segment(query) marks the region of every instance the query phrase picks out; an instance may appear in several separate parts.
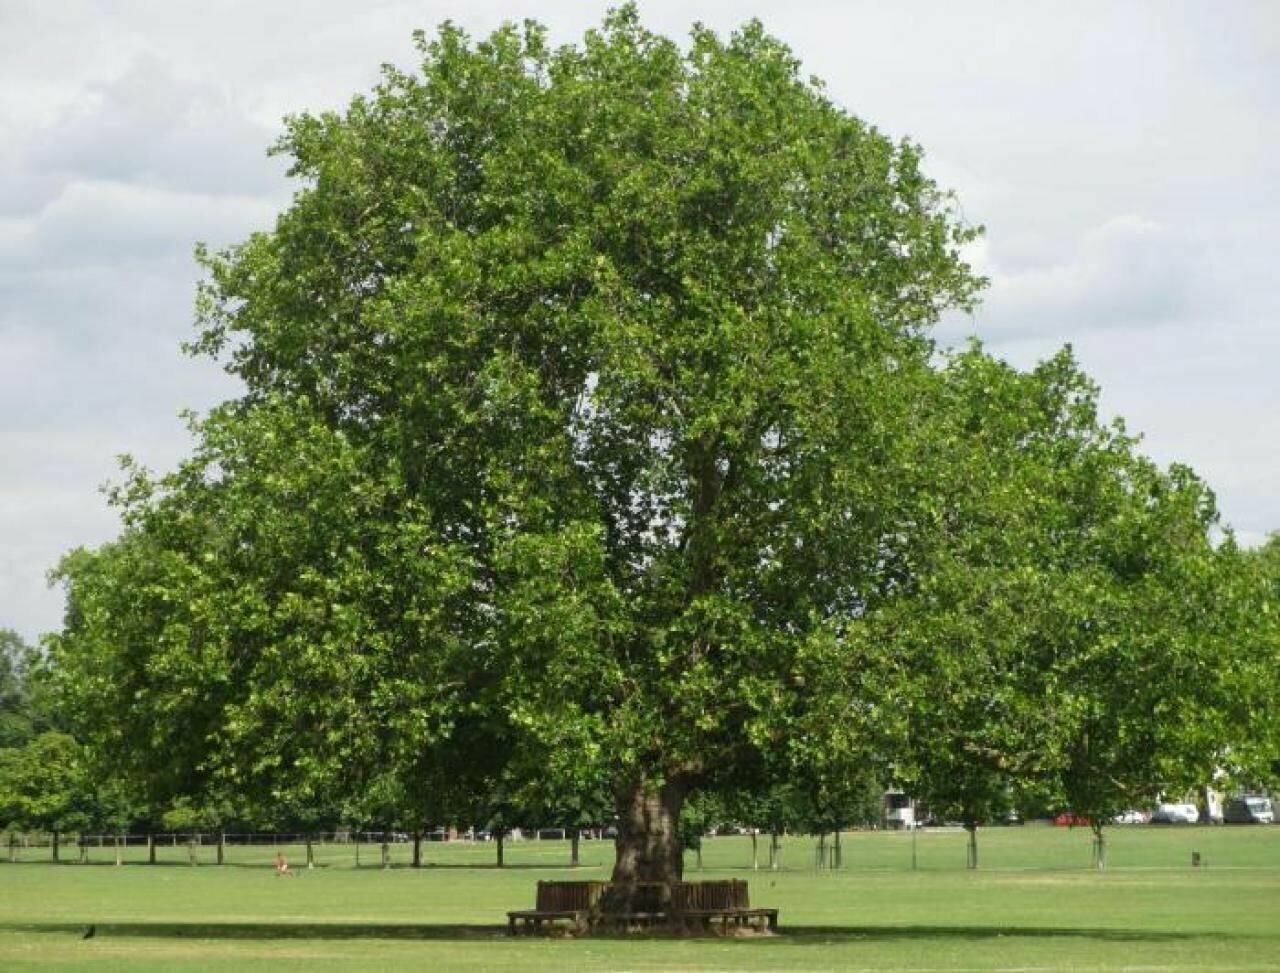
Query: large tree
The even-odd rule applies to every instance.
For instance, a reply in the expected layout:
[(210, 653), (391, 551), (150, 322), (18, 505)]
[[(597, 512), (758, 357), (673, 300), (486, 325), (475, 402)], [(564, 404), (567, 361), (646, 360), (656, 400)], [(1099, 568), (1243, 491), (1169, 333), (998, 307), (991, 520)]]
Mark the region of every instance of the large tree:
[(686, 48), (647, 32), (627, 5), (577, 45), (552, 50), (539, 26), (505, 27), (478, 44), (450, 25), (421, 43), (420, 72), (387, 71), (381, 84), (342, 113), (292, 118), (280, 145), (301, 185), (274, 228), (222, 253), (206, 253), (197, 351), (221, 358), (246, 391), (196, 425), (196, 456), (158, 482), (138, 473), (118, 493), (128, 529), (117, 544), (66, 563), (72, 610), (58, 648), (69, 691), (134, 761), (165, 787), (191, 790), (197, 777), (261, 794), (335, 800), (384, 772), (447, 790), (532, 779), (574, 795), (608, 778), (619, 815), (615, 880), (672, 882), (680, 874), (679, 809), (691, 790), (761, 782), (770, 768), (819, 757), (855, 734), (853, 709), (836, 726), (805, 718), (809, 683), (859, 619), (903, 574), (901, 488), (911, 477), (906, 435), (929, 371), (929, 329), (946, 307), (969, 307), (981, 285), (958, 254), (974, 234), (920, 167), (921, 154), (832, 105), (784, 46), (751, 23), (727, 40), (696, 27)]

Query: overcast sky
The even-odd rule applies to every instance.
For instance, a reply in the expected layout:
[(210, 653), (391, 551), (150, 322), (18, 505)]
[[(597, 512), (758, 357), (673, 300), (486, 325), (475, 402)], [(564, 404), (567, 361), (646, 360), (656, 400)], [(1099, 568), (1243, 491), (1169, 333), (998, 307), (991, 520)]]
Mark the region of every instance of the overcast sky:
[[(988, 230), (974, 257), (993, 283), (978, 315), (947, 322), (939, 336), (950, 342), (975, 332), (1000, 356), (1026, 366), (1068, 341), (1103, 389), (1104, 406), (1145, 437), (1143, 450), (1158, 460), (1188, 462), (1216, 489), (1224, 519), (1249, 544), (1280, 526), (1280, 456), (1274, 423), (1280, 411), (1276, 229), (1280, 224), (1280, 3), (1039, 3), (717, 2), (648, 0), (639, 4), (648, 26), (681, 39), (696, 19), (724, 32), (755, 15), (787, 42), (838, 103), (888, 132), (923, 144), (930, 173), (958, 193), (967, 217)], [(119, 525), (98, 491), (127, 451), (155, 470), (170, 469), (190, 447), (178, 410), (205, 408), (236, 389), (212, 364), (183, 357), (178, 344), (192, 334), (193, 243), (232, 243), (270, 222), (292, 193), (281, 163), (264, 155), (286, 113), (339, 107), (375, 82), (381, 62), (413, 66), (412, 31), (450, 19), (481, 35), (505, 19), (537, 18), (566, 43), (600, 20), (605, 5), (566, 0), (421, 2), (0, 0), (0, 624), (31, 638), (61, 625), (61, 593), (47, 588), (44, 575), (67, 550), (114, 537)]]

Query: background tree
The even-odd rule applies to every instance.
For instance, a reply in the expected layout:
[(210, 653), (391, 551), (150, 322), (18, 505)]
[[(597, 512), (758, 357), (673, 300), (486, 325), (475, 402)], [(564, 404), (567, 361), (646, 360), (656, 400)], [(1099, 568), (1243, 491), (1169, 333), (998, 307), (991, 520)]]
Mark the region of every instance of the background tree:
[(970, 865), (976, 865), (976, 827), (1003, 814), (1021, 791), (1091, 819), (1098, 862), (1103, 863), (1102, 827), (1115, 813), (1168, 789), (1208, 780), (1228, 729), (1222, 718), (1224, 677), (1240, 629), (1213, 604), (1225, 578), (1210, 538), (1217, 518), (1211, 493), (1185, 468), (1162, 471), (1140, 456), (1121, 426), (1099, 421), (1096, 389), (1065, 351), (1023, 375), (972, 348), (954, 359), (941, 375), (944, 391), (926, 429), (929, 443), (949, 454), (930, 469), (935, 489), (921, 491), (913, 574), (899, 601), (869, 622), (902, 653), (911, 691), (905, 752), (917, 787), (935, 811), (960, 818), (970, 832)]
[(32, 689), (29, 683), (29, 669), (34, 652), (15, 630), (0, 628), (0, 749), (21, 746), (37, 732), (38, 721), (33, 711)]
[(54, 731), (48, 731), (33, 738), (24, 746), (0, 751), (0, 819), (24, 829), (49, 833), (51, 837), (51, 859), (59, 862), (61, 837), (68, 832), (80, 832), (92, 822), (96, 806), (91, 780), (81, 747), (73, 737)]
[(1272, 534), (1261, 547), (1241, 550), (1231, 537), (1220, 547), (1212, 617), (1223, 634), (1225, 675), (1219, 688), (1219, 713), (1224, 729), (1214, 778), (1224, 786), (1244, 790), (1268, 790), (1274, 794), (1280, 786), (1280, 723), (1273, 715), (1280, 710), (1280, 534)]

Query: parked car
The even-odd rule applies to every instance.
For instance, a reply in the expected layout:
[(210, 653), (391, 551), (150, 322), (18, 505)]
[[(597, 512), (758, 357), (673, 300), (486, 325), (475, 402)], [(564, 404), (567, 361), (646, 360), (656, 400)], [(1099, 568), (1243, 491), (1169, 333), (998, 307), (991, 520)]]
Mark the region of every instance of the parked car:
[(1150, 824), (1193, 824), (1199, 821), (1199, 812), (1195, 804), (1189, 803), (1160, 803), (1150, 816)]
[(1144, 824), (1148, 822), (1149, 818), (1149, 813), (1134, 809), (1123, 812), (1115, 816), (1113, 820), (1115, 824), (1120, 824), (1124, 825), (1133, 824)]
[(1054, 825), (1062, 827), (1088, 827), (1091, 823), (1087, 817), (1080, 816), (1070, 812), (1065, 812), (1058, 815), (1054, 818)]
[(1269, 798), (1255, 795), (1240, 795), (1228, 801), (1224, 809), (1223, 820), (1227, 823), (1262, 823), (1269, 824), (1274, 823), (1274, 809)]

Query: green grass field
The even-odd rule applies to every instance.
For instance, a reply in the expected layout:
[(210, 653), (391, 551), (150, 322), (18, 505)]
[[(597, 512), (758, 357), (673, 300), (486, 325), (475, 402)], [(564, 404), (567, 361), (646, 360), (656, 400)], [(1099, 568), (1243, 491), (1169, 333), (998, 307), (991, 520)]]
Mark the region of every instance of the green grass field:
[[(761, 871), (753, 871), (750, 838), (709, 838), (699, 873), (691, 855), (687, 878), (748, 877), (753, 904), (780, 908), (782, 935), (739, 939), (508, 939), (504, 911), (531, 906), (537, 878), (607, 877), (612, 848), (609, 842), (583, 842), (583, 867), (569, 870), (567, 842), (529, 841), (507, 844), (506, 869), (496, 869), (492, 844), (427, 844), (427, 868), (407, 868), (408, 849), (396, 845), (393, 869), (378, 868), (378, 847), (365, 846), (357, 869), (351, 845), (318, 846), (316, 868), (306, 871), (301, 847), (286, 848), (297, 877), (276, 878), (271, 847), (230, 847), (226, 867), (212, 866), (213, 848), (200, 849), (201, 867), (190, 867), (185, 848), (162, 848), (158, 866), (141, 865), (145, 849), (130, 849), (130, 863), (116, 868), (111, 848), (90, 849), (88, 863), (47, 864), (47, 851), (26, 850), (17, 864), (0, 863), (0, 970), (34, 966), (67, 969), (279, 968), (529, 970), (903, 969), (908, 970), (1280, 970), (1280, 828), (1110, 828), (1108, 870), (1091, 871), (1088, 831), (1031, 826), (981, 832), (981, 870), (966, 871), (962, 832), (845, 834), (843, 870), (815, 871), (812, 838), (787, 839), (780, 871), (768, 871), (765, 839), (760, 842)], [(80, 938), (89, 922), (98, 928), (94, 939)], [(1190, 867), (1192, 850), (1201, 852), (1202, 868)]]

